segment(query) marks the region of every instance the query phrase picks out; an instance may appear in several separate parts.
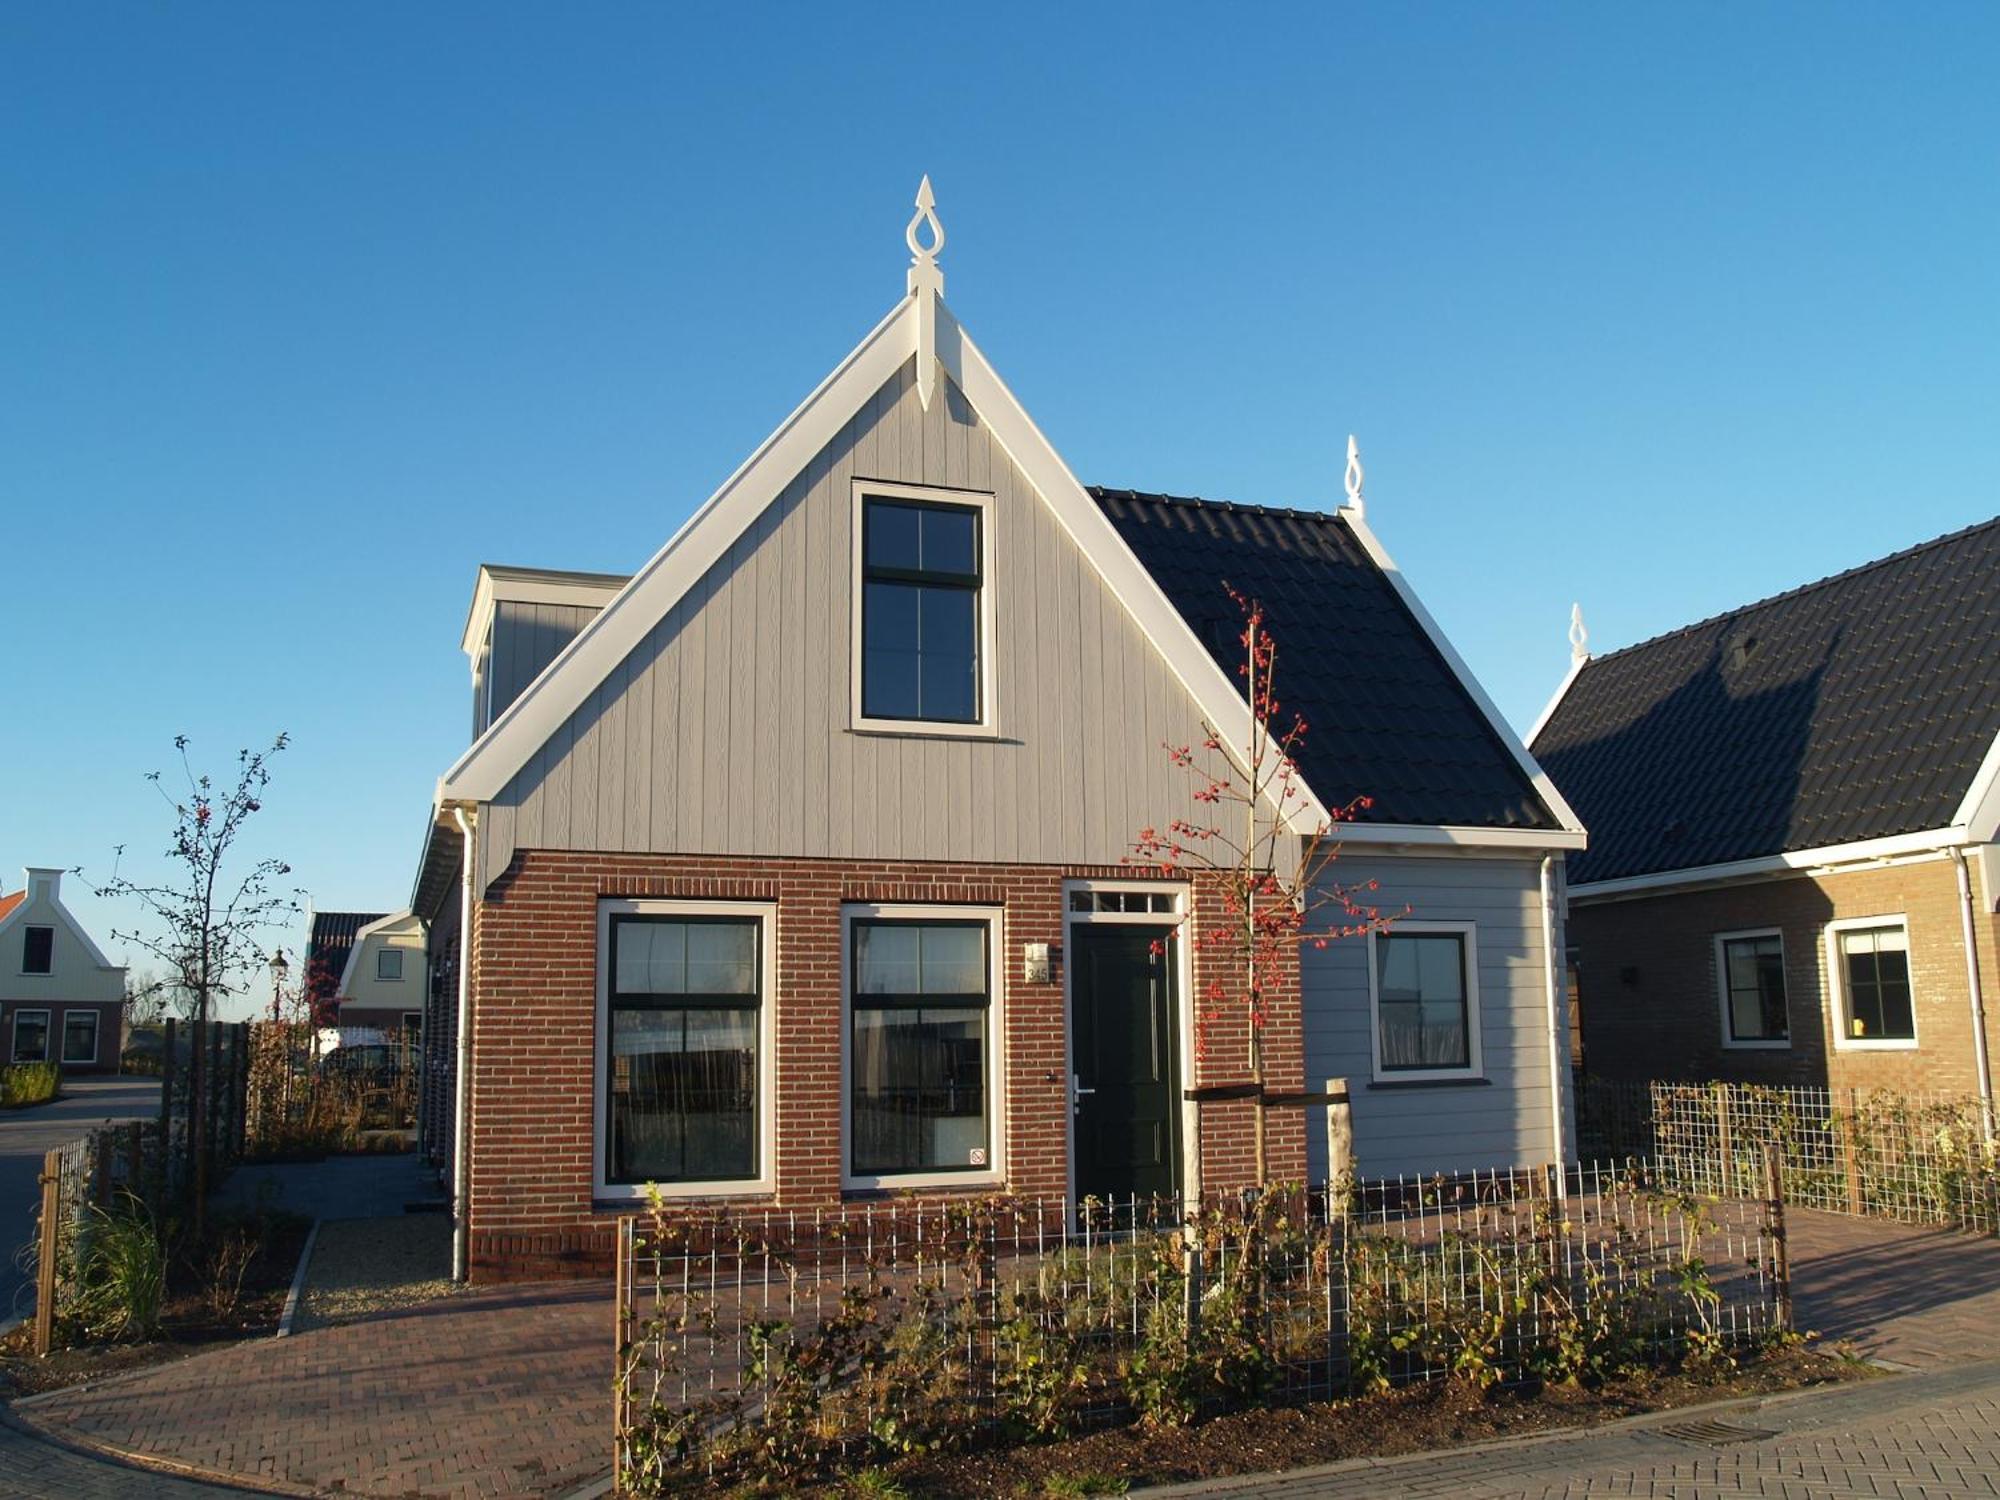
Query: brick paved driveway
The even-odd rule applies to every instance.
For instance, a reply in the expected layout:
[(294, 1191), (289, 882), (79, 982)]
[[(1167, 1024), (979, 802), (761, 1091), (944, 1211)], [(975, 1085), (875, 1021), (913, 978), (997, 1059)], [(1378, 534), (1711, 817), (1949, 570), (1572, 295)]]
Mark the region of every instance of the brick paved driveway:
[(1823, 1212), (1793, 1210), (1788, 1216), (1794, 1271), (1796, 1324), (1832, 1339), (1850, 1340), (1870, 1358), (1921, 1368), (2000, 1357), (2000, 1239), (1975, 1237), (1940, 1229), (1918, 1229)]

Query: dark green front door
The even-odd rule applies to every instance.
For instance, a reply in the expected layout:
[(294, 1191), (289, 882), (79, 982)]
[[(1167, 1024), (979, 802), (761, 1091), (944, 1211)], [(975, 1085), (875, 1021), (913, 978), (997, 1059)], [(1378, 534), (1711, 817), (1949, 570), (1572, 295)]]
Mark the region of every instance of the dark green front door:
[(1077, 1097), (1073, 1131), (1077, 1196), (1110, 1200), (1133, 1196), (1179, 1192), (1179, 1075), (1175, 937), (1168, 927), (1076, 923), (1071, 929), (1071, 1053)]

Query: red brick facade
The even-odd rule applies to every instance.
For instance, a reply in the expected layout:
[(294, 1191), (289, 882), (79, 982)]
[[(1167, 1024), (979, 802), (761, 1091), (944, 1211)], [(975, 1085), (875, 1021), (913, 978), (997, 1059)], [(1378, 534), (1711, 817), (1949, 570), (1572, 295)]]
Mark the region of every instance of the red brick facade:
[[(59, 1061), (64, 1074), (116, 1073), (120, 1066), (124, 1001), (102, 1002), (54, 1000), (0, 1002), (0, 1066), (14, 1061), (14, 1026), (16, 1014), (22, 1011), (47, 1013), (46, 1061)], [(95, 1058), (89, 1061), (63, 1061), (65, 1019), (70, 1014), (92, 1012), (98, 1017)]]
[[(598, 905), (604, 899), (754, 900), (776, 904), (775, 1192), (764, 1200), (786, 1207), (829, 1207), (843, 1201), (841, 1162), (842, 907), (850, 902), (1000, 906), (1006, 1096), (998, 1109), (1008, 1190), (1059, 1197), (1067, 1191), (1069, 1107), (1065, 1075), (1064, 989), (1060, 960), (1047, 984), (1024, 978), (1027, 943), (1063, 944), (1063, 881), (1073, 878), (1131, 878), (1127, 870), (1064, 866), (943, 864), (523, 851), (474, 908), (469, 1254), (475, 1280), (597, 1268), (606, 1258), (615, 1205), (593, 1204), (593, 1109)], [(1242, 1185), (1254, 1176), (1249, 1105), (1208, 1105), (1204, 1122), (1203, 1176), (1210, 1186)], [(1267, 1043), (1269, 1086), (1280, 1091), (1303, 1088), (1298, 982), (1295, 966), (1278, 986)], [(1184, 1082), (1236, 1082), (1245, 1078), (1245, 1021), (1231, 1010), (1206, 1028), (1204, 1061), (1184, 1063)], [(1298, 1178), (1304, 1171), (1303, 1112), (1281, 1109), (1269, 1117), (1272, 1175)], [(1197, 953), (1194, 992), (1200, 994), (1209, 978)], [(1207, 920), (1209, 902), (1198, 897), (1193, 922)]]
[[(1974, 1094), (1977, 1088), (1962, 917), (1956, 874), (1949, 859), (1932, 859), (1818, 876), (1802, 875), (1709, 889), (1572, 905), (1568, 931), (1577, 960), (1585, 1067), (1594, 1076), (1616, 1079), (1687, 1078)], [(1869, 1050), (1836, 1047), (1827, 971), (1826, 926), (1834, 920), (1901, 915), (1907, 923), (1917, 1048)], [(1750, 1051), (1723, 1046), (1715, 952), (1715, 934), (1776, 927), (1783, 934), (1791, 1047)], [(2000, 963), (1995, 960), (1996, 919), (1982, 911), (1975, 878), (1975, 930), (1986, 1002), (1989, 1046), (2000, 1056), (1995, 1009), (2000, 1000)]]

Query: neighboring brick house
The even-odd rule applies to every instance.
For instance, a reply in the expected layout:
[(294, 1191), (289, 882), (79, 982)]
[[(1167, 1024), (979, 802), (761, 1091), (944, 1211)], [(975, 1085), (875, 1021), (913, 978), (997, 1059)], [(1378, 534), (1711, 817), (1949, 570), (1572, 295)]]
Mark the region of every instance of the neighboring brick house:
[(1591, 849), (1571, 861), (1570, 935), (1579, 983), (1585, 1068), (1603, 1078), (1693, 1078), (1988, 1093), (1996, 1029), (1989, 1004), (2000, 988), (1995, 946), (2000, 864), (1993, 841), (2000, 821), (2000, 520), (1993, 520), (1604, 657), (1589, 657), (1578, 639), (1571, 673), (1530, 739), (1535, 753), (1591, 828)]
[[(456, 1191), (458, 1271), (482, 1278), (602, 1264), (612, 1216), (655, 1185), (671, 1199), (822, 1208), (888, 1194), (1010, 1190), (1057, 1197), (1184, 1191), (1193, 1179), (1235, 1187), (1252, 1175), (1248, 1103), (1191, 1105), (1187, 1089), (1244, 1077), (1243, 1022), (1226, 1009), (1195, 1048), (1194, 1015), (1210, 977), (1184, 926), (1217, 920), (1211, 888), (1148, 877), (1122, 864), (1141, 828), (1202, 816), (1194, 781), (1169, 763), (1165, 745), (1248, 738), (1231, 583), (1268, 606), (1284, 698), (1314, 721), (1302, 767), (1311, 792), (1281, 814), (1301, 833), (1364, 791), (1375, 804), (1344, 836), (1339, 875), (1409, 917), (1388, 936), (1312, 947), (1272, 993), (1269, 1086), (1293, 1093), (1332, 1075), (1352, 1080), (1357, 1161), (1364, 1172), (1435, 1171), (1550, 1160), (1566, 1152), (1559, 882), (1583, 832), (1439, 633), (1362, 519), (1357, 464), (1339, 512), (1277, 510), (1081, 487), (942, 302), (940, 273), (912, 227), (909, 294), (647, 565), (631, 578), (484, 567), (463, 642), (474, 673), (474, 745), (442, 778), (410, 907), (430, 933), (424, 1137)], [(1273, 1114), (1273, 1167), (1288, 1178), (1324, 1168), (1323, 1131), (1293, 1108)]]
[(62, 869), (29, 866), (23, 889), (0, 897), (0, 1063), (58, 1061), (65, 1073), (116, 1073), (120, 1064), (127, 970), (111, 962), (61, 900)]

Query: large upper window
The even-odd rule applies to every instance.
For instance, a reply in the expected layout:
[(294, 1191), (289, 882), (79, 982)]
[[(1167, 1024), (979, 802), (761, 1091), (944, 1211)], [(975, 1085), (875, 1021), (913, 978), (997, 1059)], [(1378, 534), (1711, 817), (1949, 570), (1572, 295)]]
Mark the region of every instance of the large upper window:
[(13, 1020), (11, 1061), (17, 1063), (48, 1061), (50, 1015), (46, 1009), (16, 1010)]
[(761, 916), (637, 912), (615, 912), (609, 917), (602, 1162), (604, 1185), (744, 1183), (760, 1177), (763, 1080), (758, 1076), (763, 1007), (765, 922)]
[(1789, 1028), (1783, 939), (1777, 930), (1719, 935), (1716, 940), (1725, 1040), (1731, 1046), (1788, 1046)]
[(403, 977), (403, 952), (400, 948), (384, 947), (377, 951), (377, 980), (385, 982), (399, 982)]
[(1879, 1044), (1909, 1046), (1916, 1040), (1907, 928), (1899, 918), (1892, 921), (1837, 923), (1831, 931), (1840, 1001), (1840, 1040), (1847, 1045)]
[(25, 928), (22, 970), (23, 974), (46, 975), (51, 973), (54, 929), (49, 926), (30, 926)]
[(982, 507), (863, 493), (860, 504), (859, 715), (863, 721), (974, 726), (982, 721), (982, 604), (985, 512)]
[(1372, 985), (1375, 1004), (1377, 1073), (1387, 1080), (1475, 1076), (1479, 1067), (1478, 1012), (1470, 926), (1404, 923), (1372, 937)]
[(990, 920), (983, 916), (922, 919), (855, 916), (849, 930), (849, 1177), (865, 1181), (925, 1174), (981, 1173), (994, 1170)]
[(86, 1064), (95, 1063), (97, 1058), (99, 1015), (95, 1010), (81, 1011), (65, 1011), (62, 1050), (63, 1063)]

